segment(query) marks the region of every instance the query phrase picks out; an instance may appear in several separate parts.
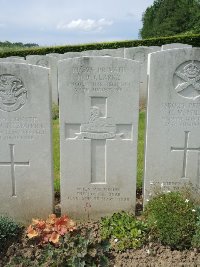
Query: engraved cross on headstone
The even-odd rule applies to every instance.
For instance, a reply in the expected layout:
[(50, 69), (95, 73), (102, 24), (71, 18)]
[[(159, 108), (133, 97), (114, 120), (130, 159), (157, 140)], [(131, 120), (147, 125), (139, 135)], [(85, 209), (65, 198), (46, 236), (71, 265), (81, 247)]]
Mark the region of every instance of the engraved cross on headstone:
[[(173, 152), (174, 151), (182, 151), (184, 152), (183, 159), (182, 177), (182, 178), (186, 178), (187, 161), (187, 155), (188, 151), (198, 151), (199, 154), (200, 150), (200, 147), (194, 148), (188, 147), (189, 136), (190, 132), (189, 131), (185, 131), (185, 139), (184, 146), (183, 148), (177, 147), (171, 147), (171, 151)], [(199, 165), (198, 167), (198, 173), (199, 171)]]
[(25, 162), (19, 162), (14, 160), (14, 146), (16, 145), (12, 144), (9, 144), (10, 148), (10, 158), (11, 160), (7, 162), (0, 162), (0, 165), (3, 166), (10, 166), (11, 168), (11, 172), (12, 188), (12, 197), (16, 197), (16, 185), (15, 170), (15, 166), (28, 166), (30, 165), (29, 161)]
[(89, 121), (86, 123), (78, 124), (74, 124), (66, 123), (65, 127), (66, 131), (65, 134), (67, 139), (91, 139), (91, 183), (106, 183), (106, 169), (107, 145), (107, 139), (132, 140), (132, 124), (116, 124), (112, 118), (107, 115), (107, 97), (91, 97), (91, 105)]

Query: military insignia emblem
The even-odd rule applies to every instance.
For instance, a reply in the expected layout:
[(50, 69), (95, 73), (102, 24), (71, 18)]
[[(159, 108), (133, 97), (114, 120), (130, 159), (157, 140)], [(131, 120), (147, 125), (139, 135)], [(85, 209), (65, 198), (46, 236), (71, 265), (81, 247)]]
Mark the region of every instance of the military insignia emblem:
[(19, 109), (26, 103), (27, 97), (27, 90), (24, 86), (22, 80), (13, 75), (7, 74), (2, 74), (4, 75), (0, 75), (0, 109), (4, 111), (10, 112), (15, 111)]
[(188, 61), (190, 62), (186, 62), (179, 66), (175, 72), (174, 77), (174, 79), (175, 91), (183, 97), (195, 99), (200, 96), (200, 62), (198, 61)]
[(116, 135), (116, 125), (114, 125), (111, 118), (108, 118), (100, 117), (100, 112), (99, 108), (94, 106), (94, 107), (91, 108), (91, 111), (89, 121), (88, 123), (81, 124), (81, 132), (77, 134), (78, 139), (82, 139), (86, 138), (91, 139), (101, 139), (114, 138)]

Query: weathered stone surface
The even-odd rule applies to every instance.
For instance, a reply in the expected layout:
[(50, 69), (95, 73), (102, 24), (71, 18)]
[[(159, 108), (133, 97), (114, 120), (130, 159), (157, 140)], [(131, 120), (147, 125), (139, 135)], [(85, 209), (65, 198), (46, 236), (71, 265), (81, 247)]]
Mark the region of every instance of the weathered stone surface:
[(154, 52), (160, 48), (151, 48), (143, 46), (139, 47), (124, 48), (124, 57), (128, 59), (136, 60), (136, 61), (140, 62), (141, 67), (140, 76), (140, 88), (139, 97), (140, 107), (145, 106), (146, 106), (147, 96), (147, 70), (148, 54)]
[(161, 49), (162, 51), (165, 50), (177, 48), (192, 48), (192, 45), (185, 44), (179, 43), (170, 43), (172, 44), (168, 44), (162, 45)]
[(161, 47), (159, 46), (150, 46), (148, 47), (154, 50), (154, 52), (157, 52), (161, 50)]
[(59, 58), (61, 54), (57, 53), (49, 53), (45, 55), (47, 56), (51, 56)]
[(102, 56), (119, 57), (124, 58), (124, 48), (119, 48), (117, 49), (110, 49), (94, 50), (90, 50), (84, 51), (81, 53), (85, 56)]
[(50, 68), (50, 80), (52, 96), (52, 102), (56, 104), (58, 104), (58, 98), (59, 98), (58, 94), (58, 90), (57, 81), (58, 80), (57, 73), (57, 63), (59, 59), (59, 57), (48, 55), (30, 55), (26, 57), (26, 59), (27, 63), (35, 65), (37, 65), (45, 67)]
[(77, 57), (81, 57), (82, 56), (82, 52), (69, 52), (65, 53), (61, 55), (60, 56), (60, 60), (71, 58)]
[(67, 213), (77, 219), (99, 218), (104, 215), (111, 214), (116, 211), (124, 210), (134, 212), (135, 207), (136, 187), (136, 163), (139, 91), (139, 63), (129, 60), (107, 57), (82, 57), (60, 61), (58, 66), (59, 80), (60, 106), (61, 182), (61, 199), (62, 213)]
[(5, 214), (23, 222), (30, 222), (32, 218), (45, 217), (52, 212), (53, 202), (53, 184), (52, 161), (51, 119), (49, 88), (48, 69), (32, 65), (24, 64), (0, 63), (0, 149), (0, 214)]
[(26, 59), (25, 61), (22, 57), (21, 59), (19, 58), (12, 57), (9, 57), (5, 58), (0, 58), (0, 62), (5, 62), (20, 63), (26, 63)]
[(28, 64), (37, 65), (44, 67), (50, 68), (48, 67), (50, 67), (49, 64), (49, 57), (45, 55), (28, 55), (27, 57), (26, 55), (26, 60)]
[(182, 49), (167, 50), (162, 52), (150, 54), (149, 73), (149, 88), (148, 95), (146, 145), (144, 184), (144, 195), (146, 201), (156, 189), (169, 191), (178, 189), (185, 183), (191, 182), (196, 190), (199, 190), (200, 176), (200, 101), (200, 49), (195, 49), (188, 48)]
[(11, 56), (6, 58), (11, 58), (24, 59), (24, 57), (18, 56)]
[(58, 74), (57, 70), (58, 62), (60, 59), (60, 57), (50, 56), (48, 56), (49, 65), (50, 71), (50, 78), (52, 94), (52, 102), (56, 104), (58, 104), (59, 100), (58, 83)]

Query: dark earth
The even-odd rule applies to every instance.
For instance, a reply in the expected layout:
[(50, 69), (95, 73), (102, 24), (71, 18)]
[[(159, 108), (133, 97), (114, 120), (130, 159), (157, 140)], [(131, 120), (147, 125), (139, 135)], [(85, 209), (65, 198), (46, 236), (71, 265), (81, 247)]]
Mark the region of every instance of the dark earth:
[[(142, 247), (144, 248), (133, 250), (135, 249), (130, 249), (124, 252), (120, 252), (110, 251), (108, 255), (109, 261), (109, 266), (116, 267), (156, 267), (160, 266), (165, 267), (200, 267), (200, 252), (194, 249), (181, 251), (173, 250), (160, 244), (155, 244), (151, 243), (147, 246)], [(0, 252), (0, 267), (3, 267), (13, 257), (22, 255), (33, 256), (37, 255), (37, 249), (33, 246), (28, 245), (25, 235), (17, 243), (11, 244), (8, 248), (4, 253)], [(99, 230), (99, 226), (98, 222), (90, 222), (79, 225), (83, 229), (92, 229), (92, 233), (95, 239), (100, 239)], [(142, 201), (141, 192), (138, 192), (137, 195), (136, 216), (140, 216), (142, 209)], [(59, 200), (59, 196), (56, 196), (57, 203), (56, 204), (56, 212), (59, 216), (60, 209)], [(22, 267), (24, 266), (19, 264), (15, 267)]]

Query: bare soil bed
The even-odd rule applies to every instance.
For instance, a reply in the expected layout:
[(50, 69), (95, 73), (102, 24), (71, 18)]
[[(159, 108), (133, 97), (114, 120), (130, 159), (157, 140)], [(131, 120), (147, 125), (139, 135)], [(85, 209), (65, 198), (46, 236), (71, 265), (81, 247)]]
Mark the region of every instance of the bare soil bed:
[[(177, 250), (172, 251), (171, 249), (158, 244), (152, 244), (151, 246), (147, 246), (140, 249), (134, 250), (128, 250), (124, 252), (116, 252), (111, 250), (108, 254), (109, 262), (109, 266), (122, 267), (155, 267), (159, 266), (168, 267), (168, 266), (173, 267), (177, 266), (184, 267), (193, 267), (200, 266), (200, 253), (194, 250), (176, 251)], [(27, 245), (27, 241), (24, 236), (18, 243), (12, 244), (4, 255), (1, 255), (0, 266), (5, 266), (13, 257), (20, 256), (28, 257), (37, 260), (37, 256), (40, 252), (40, 248), (32, 247)], [(95, 231), (93, 233), (96, 238), (98, 238), (98, 223), (90, 223), (82, 225), (84, 227), (91, 228)], [(14, 266), (18, 267), (29, 266), (20, 264)]]

